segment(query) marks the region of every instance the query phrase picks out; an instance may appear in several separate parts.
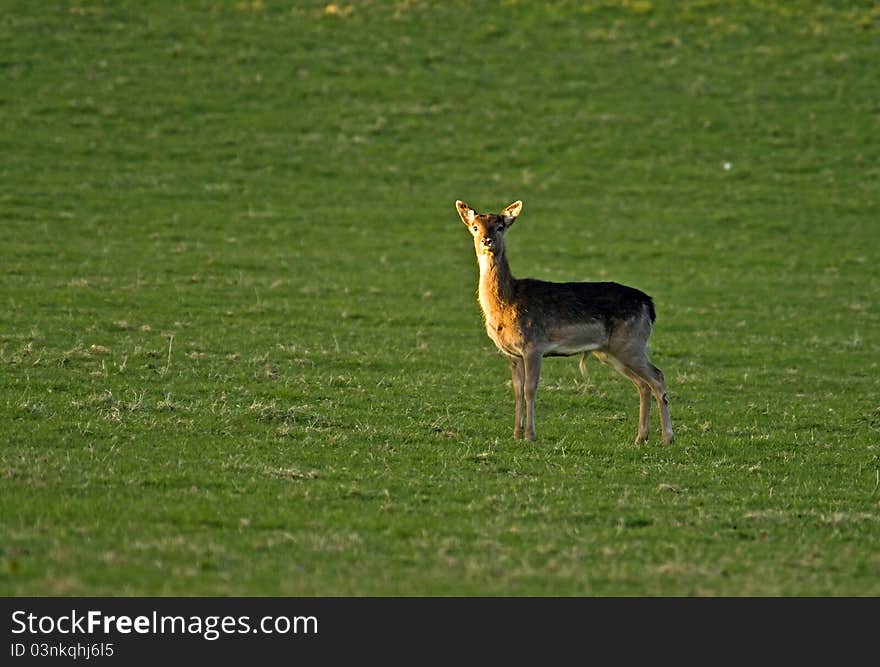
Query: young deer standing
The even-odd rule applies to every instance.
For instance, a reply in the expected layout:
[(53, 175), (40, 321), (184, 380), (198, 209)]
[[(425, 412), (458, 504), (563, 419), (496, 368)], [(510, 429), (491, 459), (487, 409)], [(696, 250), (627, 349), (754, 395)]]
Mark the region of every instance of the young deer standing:
[(516, 201), (498, 214), (479, 214), (464, 202), (455, 201), (458, 214), (473, 236), (480, 272), (478, 296), (488, 335), (508, 358), (511, 370), (515, 404), (514, 437), (535, 440), (535, 400), (543, 356), (567, 356), (583, 353), (582, 367), (591, 353), (630, 379), (637, 388), (640, 398), (640, 415), (636, 443), (648, 441), (651, 395), (656, 399), (660, 413), (664, 444), (672, 443), (673, 435), (663, 374), (648, 359), (647, 344), (655, 317), (652, 298), (636, 289), (611, 282), (554, 283), (530, 279), (516, 279), (511, 274), (505, 250), (505, 233), (521, 213), (522, 202)]

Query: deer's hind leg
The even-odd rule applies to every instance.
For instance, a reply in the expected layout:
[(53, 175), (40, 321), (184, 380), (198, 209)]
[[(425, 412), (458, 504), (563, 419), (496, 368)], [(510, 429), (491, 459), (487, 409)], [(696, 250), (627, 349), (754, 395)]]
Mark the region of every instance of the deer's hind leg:
[(650, 395), (653, 394), (659, 409), (664, 444), (671, 444), (674, 438), (669, 409), (669, 403), (663, 373), (649, 361), (646, 354), (642, 353), (621, 361), (625, 368), (623, 372), (635, 383), (639, 381), (640, 403), (640, 418), (639, 437), (643, 430), (647, 441), (648, 426), (650, 407)]
[(638, 431), (635, 441), (637, 445), (648, 441), (649, 432), (651, 401), (651, 387), (644, 378), (622, 359), (608, 352), (598, 351), (593, 354), (604, 363), (610, 366), (633, 383), (639, 394), (640, 403)]
[(650, 424), (651, 396), (652, 391), (648, 383), (633, 371), (629, 368), (625, 368), (624, 373), (633, 383), (636, 387), (639, 394), (640, 403), (638, 432), (635, 441), (637, 445), (648, 441)]
[(607, 356), (615, 361), (612, 366), (635, 382), (639, 381), (640, 404), (641, 408), (639, 435), (647, 434), (646, 422), (649, 411), (649, 402), (642, 386), (647, 386), (657, 403), (659, 409), (664, 443), (669, 445), (673, 440), (673, 433), (669, 410), (669, 405), (663, 373), (648, 360), (647, 344), (651, 333), (652, 325), (647, 316), (636, 318), (617, 330), (609, 341)]
[(671, 444), (674, 439), (673, 429), (669, 412), (669, 403), (665, 385), (665, 379), (662, 372), (655, 366), (646, 360), (647, 375), (650, 376), (649, 383), (657, 403), (660, 414), (661, 424), (663, 431), (663, 440), (664, 444)]

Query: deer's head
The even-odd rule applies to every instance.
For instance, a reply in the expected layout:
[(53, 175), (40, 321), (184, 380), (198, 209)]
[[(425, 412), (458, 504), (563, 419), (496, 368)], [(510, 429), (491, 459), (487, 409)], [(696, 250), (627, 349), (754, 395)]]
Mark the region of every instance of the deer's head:
[(463, 223), (468, 229), (473, 237), (476, 252), (478, 256), (488, 256), (499, 258), (504, 254), (505, 249), (504, 236), (506, 231), (516, 220), (522, 210), (522, 201), (517, 201), (509, 205), (498, 214), (479, 214), (467, 204), (459, 200), (455, 202), (457, 211)]

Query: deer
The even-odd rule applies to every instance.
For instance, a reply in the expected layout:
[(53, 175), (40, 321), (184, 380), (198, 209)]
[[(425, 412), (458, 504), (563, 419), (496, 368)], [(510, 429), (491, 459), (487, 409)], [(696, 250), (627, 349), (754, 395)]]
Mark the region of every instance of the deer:
[(613, 282), (550, 282), (528, 278), (517, 279), (511, 273), (506, 250), (506, 233), (520, 216), (523, 204), (517, 200), (497, 214), (479, 214), (465, 202), (457, 200), (455, 205), (462, 222), (472, 235), (479, 268), (478, 299), (488, 336), (509, 362), (515, 401), (514, 438), (535, 441), (535, 401), (544, 357), (582, 355), (579, 368), (586, 374), (586, 361), (591, 354), (629, 379), (638, 391), (640, 408), (636, 445), (648, 442), (652, 395), (659, 408), (663, 444), (671, 444), (674, 439), (664, 375), (648, 358), (648, 342), (656, 317), (653, 298), (638, 289)]

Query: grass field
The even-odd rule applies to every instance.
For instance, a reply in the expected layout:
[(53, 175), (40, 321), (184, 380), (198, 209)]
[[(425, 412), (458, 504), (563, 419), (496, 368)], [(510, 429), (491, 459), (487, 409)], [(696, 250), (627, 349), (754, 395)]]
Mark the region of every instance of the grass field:
[[(873, 2), (633, 2), (190, 2), (14, 2), (0, 1), (0, 300), (0, 595), (880, 595), (880, 78), (880, 11)], [(484, 333), (476, 298), (477, 268), (471, 241), (452, 206), (458, 197), (487, 212), (522, 198), (524, 213), (507, 238), (513, 273), (551, 280), (617, 280), (651, 293), (659, 310), (651, 356), (667, 377), (677, 443), (661, 447), (655, 409), (649, 446), (634, 446), (639, 399), (630, 384), (596, 362), (585, 381), (573, 360), (547, 360), (538, 397), (538, 441), (512, 440), (513, 402), (507, 366)]]

